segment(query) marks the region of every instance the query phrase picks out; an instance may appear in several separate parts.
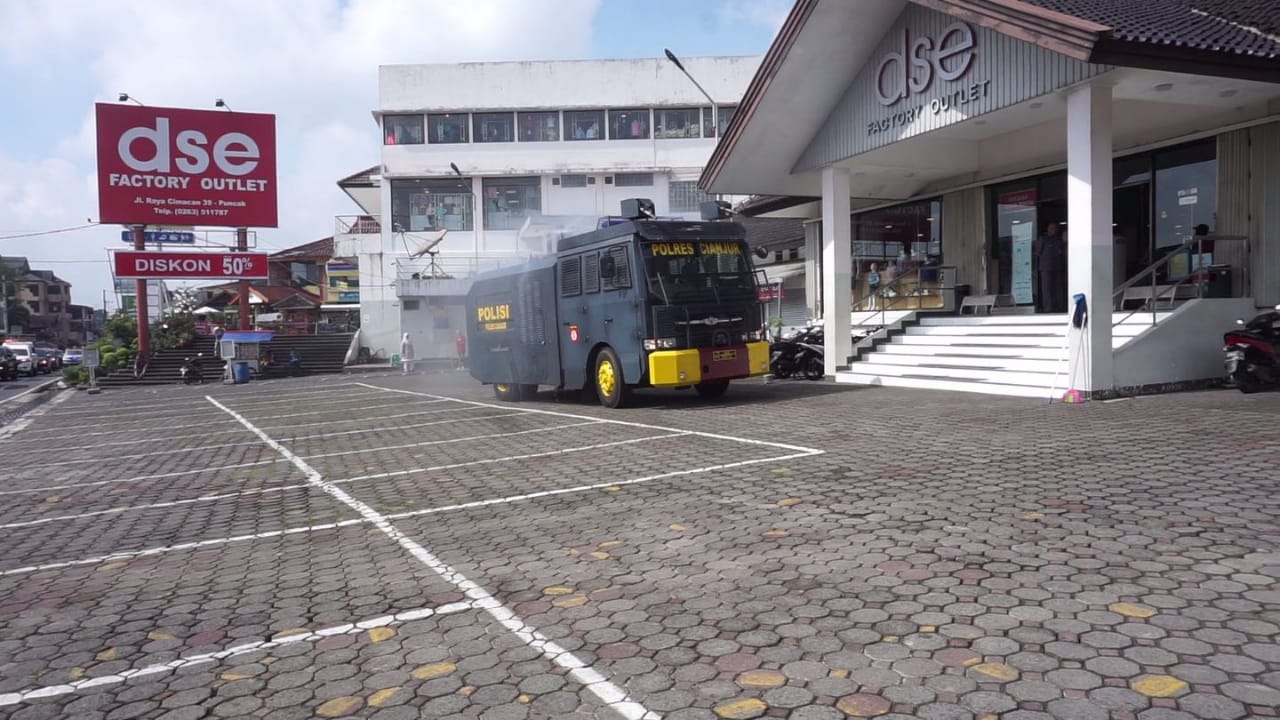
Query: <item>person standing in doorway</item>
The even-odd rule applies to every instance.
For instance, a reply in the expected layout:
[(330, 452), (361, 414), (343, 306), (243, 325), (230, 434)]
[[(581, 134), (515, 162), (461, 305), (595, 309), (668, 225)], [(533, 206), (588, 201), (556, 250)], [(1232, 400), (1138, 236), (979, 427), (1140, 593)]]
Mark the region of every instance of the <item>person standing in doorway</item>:
[(403, 370), (403, 374), (407, 375), (413, 372), (414, 354), (414, 348), (408, 332), (403, 334), (400, 348), (400, 352)]
[(1065, 243), (1059, 233), (1060, 228), (1057, 222), (1051, 222), (1046, 227), (1045, 232), (1037, 239), (1033, 248), (1033, 254), (1036, 265), (1039, 284), (1039, 311), (1045, 313), (1058, 313), (1065, 312)]

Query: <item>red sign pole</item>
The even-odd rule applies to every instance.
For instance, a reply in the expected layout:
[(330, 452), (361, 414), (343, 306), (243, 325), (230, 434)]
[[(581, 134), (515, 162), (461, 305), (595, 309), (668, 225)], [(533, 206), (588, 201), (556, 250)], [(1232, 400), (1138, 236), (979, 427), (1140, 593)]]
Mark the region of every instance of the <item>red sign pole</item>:
[[(137, 334), (139, 357), (144, 365), (148, 360), (150, 352), (150, 345), (147, 298), (147, 280), (139, 279), (135, 281), (137, 322)], [(140, 251), (145, 250), (145, 225), (134, 225), (132, 229), (134, 249)]]
[[(239, 330), (244, 331), (251, 330), (249, 307), (249, 281), (241, 278), (238, 282), (239, 308)], [(242, 252), (248, 250), (248, 231), (246, 227), (236, 228), (237, 249)]]

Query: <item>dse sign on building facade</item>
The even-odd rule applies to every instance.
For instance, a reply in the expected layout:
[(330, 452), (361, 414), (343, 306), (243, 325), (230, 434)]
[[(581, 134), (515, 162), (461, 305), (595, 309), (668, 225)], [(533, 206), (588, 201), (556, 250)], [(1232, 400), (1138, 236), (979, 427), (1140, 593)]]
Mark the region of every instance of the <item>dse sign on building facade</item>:
[(236, 227), (274, 227), (278, 226), (275, 124), (274, 115), (139, 106), (98, 103), (96, 109), (100, 223), (159, 225), (206, 225)]

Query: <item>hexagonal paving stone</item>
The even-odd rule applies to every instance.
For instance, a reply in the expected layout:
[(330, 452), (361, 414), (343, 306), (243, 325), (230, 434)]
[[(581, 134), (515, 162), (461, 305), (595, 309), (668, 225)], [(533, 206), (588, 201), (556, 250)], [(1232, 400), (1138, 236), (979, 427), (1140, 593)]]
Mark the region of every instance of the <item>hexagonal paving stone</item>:
[(891, 703), (883, 697), (869, 694), (853, 694), (839, 698), (835, 707), (849, 717), (873, 717), (885, 714), (891, 709)]
[(1005, 689), (1009, 695), (1021, 702), (1047, 702), (1062, 697), (1063, 693), (1061, 688), (1051, 683), (1039, 680), (1027, 680), (1023, 679), (1010, 684)]
[(893, 663), (892, 669), (905, 677), (921, 678), (940, 674), (943, 670), (943, 666), (933, 660), (922, 658), (907, 658)]
[(1274, 708), (1280, 708), (1280, 688), (1251, 682), (1230, 682), (1222, 685), (1219, 689), (1225, 695), (1246, 704)]
[(1148, 697), (1173, 697), (1188, 692), (1188, 686), (1186, 682), (1168, 675), (1144, 675), (1130, 682), (1131, 687), (1136, 691)]
[(762, 700), (755, 698), (745, 698), (720, 703), (713, 708), (714, 713), (725, 720), (747, 720), (761, 716), (767, 711), (768, 707)]
[(1177, 699), (1179, 708), (1205, 720), (1235, 720), (1247, 716), (1247, 711), (1244, 705), (1237, 701), (1224, 696), (1199, 693), (1193, 693)]
[(961, 699), (963, 705), (978, 714), (989, 714), (994, 715), (1011, 710), (1017, 707), (1017, 702), (1007, 694), (985, 691), (979, 691), (967, 694)]

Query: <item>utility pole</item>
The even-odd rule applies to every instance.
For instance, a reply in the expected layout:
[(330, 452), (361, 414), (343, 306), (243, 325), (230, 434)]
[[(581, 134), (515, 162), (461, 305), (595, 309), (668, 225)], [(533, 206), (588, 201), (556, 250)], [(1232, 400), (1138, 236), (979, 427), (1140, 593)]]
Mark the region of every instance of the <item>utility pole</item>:
[[(244, 332), (251, 329), (249, 306), (249, 280), (241, 278), (238, 282), (239, 308), (239, 329)], [(237, 248), (240, 252), (248, 251), (248, 228), (236, 228)]]
[[(144, 368), (150, 353), (150, 344), (148, 311), (147, 282), (144, 278), (135, 280), (137, 323), (137, 333), (139, 356)], [(134, 249), (138, 251), (145, 251), (145, 225), (133, 225), (132, 230)]]

